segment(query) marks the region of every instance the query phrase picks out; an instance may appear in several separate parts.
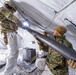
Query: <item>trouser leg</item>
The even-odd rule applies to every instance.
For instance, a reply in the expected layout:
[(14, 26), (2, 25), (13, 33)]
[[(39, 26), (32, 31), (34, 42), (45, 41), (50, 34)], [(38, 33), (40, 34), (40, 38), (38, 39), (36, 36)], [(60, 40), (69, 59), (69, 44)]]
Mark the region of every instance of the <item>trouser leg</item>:
[(46, 65), (44, 70), (41, 75), (47, 75), (45, 74), (49, 75), (53, 75), (51, 71), (49, 69), (47, 65)]
[(17, 41), (17, 37), (15, 33), (8, 33), (8, 41), (10, 52), (10, 53), (7, 59), (6, 64), (4, 75), (12, 75), (15, 67), (17, 64), (18, 51)]
[(36, 60), (35, 64), (38, 69), (43, 70), (43, 71), (41, 75), (47, 75), (45, 74), (49, 75), (53, 75), (47, 66), (45, 62), (46, 62), (45, 58), (40, 58)]
[(35, 63), (36, 67), (41, 70), (44, 70), (46, 64), (45, 63), (46, 59), (45, 61), (45, 58), (38, 58)]

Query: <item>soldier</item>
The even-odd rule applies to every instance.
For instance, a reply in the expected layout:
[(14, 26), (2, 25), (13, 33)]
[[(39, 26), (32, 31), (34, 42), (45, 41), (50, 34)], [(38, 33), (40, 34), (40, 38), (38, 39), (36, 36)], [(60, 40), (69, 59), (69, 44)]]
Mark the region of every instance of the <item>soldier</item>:
[(10, 53), (8, 58), (7, 61), (4, 73), (3, 75), (12, 75), (15, 67), (17, 64), (18, 50), (17, 39), (17, 35), (16, 30), (18, 30), (18, 25), (20, 22), (18, 18), (13, 15), (14, 13), (15, 11), (16, 13), (16, 8), (11, 2), (7, 1), (6, 1), (3, 8), (2, 6), (0, 9), (0, 25), (1, 33), (5, 34), (4, 35), (4, 41), (6, 45), (8, 44), (9, 45)]
[[(41, 75), (45, 75), (46, 72), (48, 75), (68, 75), (68, 65), (71, 66), (72, 68), (76, 68), (76, 62), (73, 61), (73, 60), (68, 60), (60, 54), (51, 48), (49, 47), (48, 52), (50, 53), (48, 55), (46, 61), (47, 66), (46, 67), (48, 71), (45, 70)], [(66, 40), (66, 39), (64, 35), (67, 31), (67, 29), (64, 26), (59, 26), (55, 28), (54, 33), (53, 33), (54, 39), (56, 41), (70, 48), (73, 48), (72, 45), (70, 42)], [(36, 61), (36, 64), (38, 68), (41, 69), (39, 68), (40, 66), (39, 66), (40, 64), (44, 64), (45, 62), (44, 60), (41, 60), (41, 59), (37, 61)], [(41, 61), (43, 61), (42, 63)], [(42, 67), (44, 67), (42, 66)], [(41, 45), (42, 46), (42, 45)], [(51, 50), (50, 49), (51, 49)], [(40, 62), (41, 62), (41, 63)], [(43, 63), (44, 62), (44, 63)], [(48, 66), (48, 67), (47, 67)], [(51, 71), (51, 72), (50, 72)]]

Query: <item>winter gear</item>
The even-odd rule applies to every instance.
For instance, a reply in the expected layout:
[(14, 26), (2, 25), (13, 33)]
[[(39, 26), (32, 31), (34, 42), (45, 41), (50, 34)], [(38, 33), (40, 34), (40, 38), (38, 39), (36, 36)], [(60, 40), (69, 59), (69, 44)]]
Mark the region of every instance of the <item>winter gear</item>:
[[(34, 36), (37, 41), (38, 45), (39, 43), (39, 48), (40, 50), (44, 50), (44, 51), (48, 52), (48, 50), (49, 46), (41, 41), (35, 36)], [(43, 35), (47, 36), (47, 33), (45, 32), (43, 32)]]
[[(51, 71), (54, 75), (67, 75), (68, 74), (68, 64), (67, 64), (67, 61), (66, 58), (63, 57), (62, 55), (57, 52), (50, 47), (47, 48), (46, 50), (48, 51), (49, 54), (48, 55), (46, 60), (46, 63), (50, 70), (51, 70)], [(72, 48), (72, 44), (65, 39), (65, 36), (55, 36), (54, 39), (58, 42), (70, 48)], [(42, 43), (42, 41), (39, 40), (40, 43), (38, 43), (40, 47), (42, 47), (43, 49), (41, 49), (45, 51), (46, 45), (41, 45), (40, 43)], [(43, 43), (44, 44), (44, 43)], [(39, 65), (39, 64), (38, 64)], [(39, 67), (39, 66), (38, 67)]]
[(75, 62), (72, 60), (67, 60), (68, 65), (72, 68), (75, 69), (76, 69), (76, 62)]
[(59, 26), (54, 29), (56, 30), (63, 36), (67, 31), (67, 29), (63, 26)]
[[(54, 75), (67, 75), (68, 71), (68, 66), (66, 58), (65, 58), (60, 54), (54, 50), (52, 48), (52, 52), (51, 50), (49, 54), (47, 57), (47, 62), (46, 62), (49, 68), (52, 72)], [(56, 36), (55, 39), (56, 41), (70, 48), (72, 48), (72, 44), (66, 40), (64, 36)], [(50, 47), (50, 49), (51, 49), (51, 48)]]
[(9, 1), (6, 1), (5, 3), (5, 7), (9, 9), (13, 9), (15, 12), (17, 10), (14, 4)]
[(38, 58), (35, 63), (36, 67), (41, 70), (44, 70), (46, 65), (45, 60), (46, 62), (45, 58)]
[(1, 33), (2, 33), (6, 34), (5, 36), (4, 34), (4, 40), (5, 44), (9, 43), (6, 41), (7, 37), (6, 37), (8, 31), (9, 32), (15, 32), (18, 28), (18, 24), (20, 21), (8, 10), (3, 7), (1, 7), (0, 10), (0, 22), (1, 20), (0, 25), (1, 25), (0, 28)]
[(8, 48), (10, 51), (10, 53), (8, 57), (7, 62), (4, 73), (4, 75), (12, 75), (14, 71), (14, 69), (17, 64), (18, 50), (17, 38), (17, 34), (14, 32), (9, 32), (8, 34), (7, 32), (8, 44)]

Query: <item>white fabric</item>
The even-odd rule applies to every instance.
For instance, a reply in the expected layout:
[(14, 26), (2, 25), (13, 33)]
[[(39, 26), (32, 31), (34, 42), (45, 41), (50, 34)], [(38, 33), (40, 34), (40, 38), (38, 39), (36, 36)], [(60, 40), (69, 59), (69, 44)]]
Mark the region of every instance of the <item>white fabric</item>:
[(6, 65), (4, 73), (4, 75), (12, 75), (15, 67), (17, 63), (18, 51), (17, 38), (17, 36), (15, 32), (12, 32), (7, 34), (8, 40), (8, 44), (10, 52), (9, 56), (8, 56)]
[(41, 50), (38, 52), (38, 57), (42, 57), (48, 55), (48, 52)]
[(44, 58), (40, 58), (36, 60), (35, 64), (38, 69), (43, 70), (44, 70), (41, 75), (47, 75), (45, 74), (49, 75), (53, 75), (47, 66), (45, 62), (46, 60)]
[(47, 75), (45, 74), (50, 75), (54, 75), (52, 73), (47, 66), (46, 64), (45, 69), (42, 73), (41, 75)]
[(38, 69), (43, 70), (45, 69), (45, 65), (46, 65), (45, 61), (47, 61), (43, 58), (40, 58), (36, 60), (35, 64)]

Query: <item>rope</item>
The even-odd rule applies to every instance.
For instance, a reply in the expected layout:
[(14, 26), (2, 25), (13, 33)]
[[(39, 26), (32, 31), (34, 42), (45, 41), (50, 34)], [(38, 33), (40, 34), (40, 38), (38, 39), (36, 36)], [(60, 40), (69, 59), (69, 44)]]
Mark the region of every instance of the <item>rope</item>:
[(68, 7), (76, 1), (76, 0), (73, 0), (72, 2), (59, 11), (57, 12), (59, 13)]

